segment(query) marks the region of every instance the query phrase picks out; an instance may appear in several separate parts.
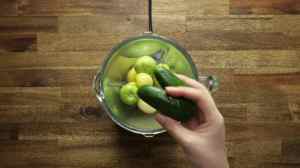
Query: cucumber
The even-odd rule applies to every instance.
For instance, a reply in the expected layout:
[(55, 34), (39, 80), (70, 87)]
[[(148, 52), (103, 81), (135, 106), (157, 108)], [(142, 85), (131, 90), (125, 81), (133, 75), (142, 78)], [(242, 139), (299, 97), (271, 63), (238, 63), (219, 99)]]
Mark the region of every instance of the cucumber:
[(173, 73), (169, 70), (161, 66), (156, 66), (154, 70), (154, 74), (160, 85), (164, 88), (168, 86), (183, 86), (186, 84), (181, 80)]
[[(152, 87), (144, 87), (143, 89), (139, 89), (138, 94), (143, 100), (155, 108), (162, 113), (179, 121), (183, 121), (183, 122), (188, 120), (193, 116), (194, 116), (197, 111), (197, 106), (193, 101), (186, 99), (182, 97), (176, 97), (168, 96), (164, 90), (158, 88)], [(156, 66), (154, 70), (154, 73), (155, 77), (162, 88), (164, 88), (168, 86), (184, 86), (185, 84), (184, 82), (177, 77), (174, 73), (167, 69), (161, 66)]]
[(176, 120), (184, 122), (190, 119), (196, 112), (197, 108), (194, 104), (193, 102), (183, 98), (177, 98), (169, 96), (168, 96), (164, 90), (156, 87), (150, 86), (142, 86), (138, 91), (138, 95), (140, 98), (163, 114), (168, 116)]

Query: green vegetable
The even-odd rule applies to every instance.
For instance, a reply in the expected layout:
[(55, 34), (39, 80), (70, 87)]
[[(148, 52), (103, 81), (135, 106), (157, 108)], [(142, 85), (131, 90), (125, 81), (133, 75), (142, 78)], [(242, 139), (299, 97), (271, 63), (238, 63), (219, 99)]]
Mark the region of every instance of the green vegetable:
[(136, 72), (134, 68), (131, 68), (128, 72), (127, 77), (127, 81), (130, 82), (135, 82), (137, 73)]
[(156, 66), (155, 71), (154, 69), (154, 74), (160, 85), (164, 88), (168, 86), (183, 86), (186, 84), (181, 80), (173, 73), (167, 69), (163, 67), (159, 66)]
[(131, 83), (128, 83), (122, 86), (121, 90), (120, 91), (120, 97), (123, 103), (127, 104), (128, 105), (136, 105), (137, 102), (139, 98), (138, 97), (137, 93), (138, 89), (137, 85), (133, 82), (129, 82)]
[(135, 69), (137, 72), (138, 73), (144, 73), (153, 74), (153, 72), (156, 66), (156, 62), (152, 57), (148, 56), (143, 56), (138, 59), (137, 60), (135, 64)]
[(170, 68), (168, 64), (158, 64), (158, 67), (162, 67), (168, 70), (170, 70)]
[(144, 86), (138, 89), (138, 96), (151, 106), (158, 110), (160, 112), (179, 121), (183, 121), (184, 122), (188, 120), (193, 116), (197, 109), (197, 108), (194, 103), (186, 99), (182, 98), (175, 98), (167, 95), (165, 91), (156, 87), (150, 86)]
[(138, 87), (140, 87), (146, 85), (151, 85), (151, 86), (153, 85), (153, 81), (152, 77), (148, 74), (144, 73), (140, 73), (136, 75), (136, 82)]
[(167, 46), (159, 41), (147, 40), (139, 40), (132, 42), (128, 44), (121, 50), (121, 54), (127, 57), (131, 57), (131, 58), (135, 57), (135, 58), (139, 57), (143, 55), (151, 55), (156, 52), (160, 50), (161, 49), (167, 48)]
[(138, 103), (137, 105), (139, 109), (143, 112), (147, 114), (152, 114), (156, 112), (156, 109), (151, 106), (145, 102), (141, 99), (140, 100), (139, 98)]

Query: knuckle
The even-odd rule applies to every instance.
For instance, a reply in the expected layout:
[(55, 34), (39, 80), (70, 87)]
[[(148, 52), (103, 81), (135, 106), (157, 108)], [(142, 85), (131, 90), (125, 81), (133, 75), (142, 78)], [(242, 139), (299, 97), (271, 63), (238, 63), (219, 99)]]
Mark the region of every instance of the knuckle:
[(178, 124), (171, 120), (166, 120), (164, 123), (164, 128), (165, 126), (167, 130), (171, 130), (171, 131), (176, 129), (177, 125)]
[(192, 93), (198, 98), (202, 96), (202, 91), (200, 90), (193, 90), (193, 92)]
[(216, 123), (219, 125), (224, 125), (225, 121), (223, 116), (221, 115), (217, 118)]
[(199, 82), (198, 83), (198, 88), (202, 90), (207, 91), (207, 87), (203, 84)]
[(202, 85), (204, 84), (199, 83), (199, 87), (197, 89), (199, 94), (200, 93), (202, 95), (208, 95), (209, 93), (208, 88), (207, 90), (206, 86)]

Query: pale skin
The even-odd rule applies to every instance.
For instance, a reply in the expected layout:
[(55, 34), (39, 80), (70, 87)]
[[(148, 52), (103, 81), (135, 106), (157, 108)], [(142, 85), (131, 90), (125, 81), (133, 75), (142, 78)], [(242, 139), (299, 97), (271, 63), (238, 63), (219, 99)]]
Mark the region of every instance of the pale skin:
[(184, 81), (188, 87), (167, 87), (166, 90), (168, 95), (176, 97), (184, 97), (188, 99), (192, 100), (197, 104), (198, 108), (198, 114), (188, 122), (183, 124), (168, 117), (161, 114), (156, 115), (156, 120), (163, 126), (172, 137), (179, 143), (193, 167), (198, 168), (229, 168), (225, 148), (225, 133), (224, 120), (208, 90), (205, 87), (205, 86), (194, 80), (182, 75), (177, 75), (180, 79)]

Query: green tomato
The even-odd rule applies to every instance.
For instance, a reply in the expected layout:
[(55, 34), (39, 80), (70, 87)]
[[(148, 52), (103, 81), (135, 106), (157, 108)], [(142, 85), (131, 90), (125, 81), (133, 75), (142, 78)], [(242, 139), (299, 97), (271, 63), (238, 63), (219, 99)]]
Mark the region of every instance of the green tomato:
[(153, 85), (153, 81), (152, 77), (148, 74), (144, 73), (140, 73), (136, 75), (136, 83), (138, 87), (145, 86), (143, 85), (148, 85), (152, 86)]
[(127, 77), (127, 81), (130, 82), (135, 82), (136, 81), (136, 77), (137, 73), (136, 74), (135, 68), (131, 68), (128, 72)]
[(128, 105), (136, 105), (137, 102), (139, 98), (138, 97), (137, 93), (138, 89), (137, 85), (133, 82), (129, 82), (131, 83), (128, 83), (122, 86), (120, 92), (120, 97), (123, 103), (127, 104)]
[(156, 62), (152, 57), (148, 56), (145, 56), (138, 58), (135, 64), (135, 69), (137, 72), (138, 73), (145, 73), (152, 74), (156, 66)]
[(159, 67), (162, 67), (168, 70), (170, 70), (170, 68), (168, 64), (158, 64)]
[(156, 112), (157, 110), (145, 102), (141, 99), (140, 100), (139, 98), (138, 103), (137, 105), (139, 109), (143, 112), (147, 114), (152, 114)]

